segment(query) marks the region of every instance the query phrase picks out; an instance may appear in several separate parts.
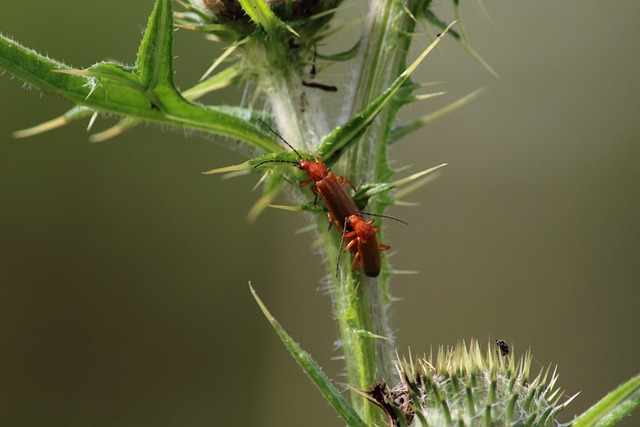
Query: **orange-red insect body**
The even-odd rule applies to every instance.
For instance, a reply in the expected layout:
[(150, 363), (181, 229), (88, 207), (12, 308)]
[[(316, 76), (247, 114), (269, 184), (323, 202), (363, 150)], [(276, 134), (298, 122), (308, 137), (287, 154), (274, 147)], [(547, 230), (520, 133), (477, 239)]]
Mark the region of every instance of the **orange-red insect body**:
[(301, 159), (295, 163), (295, 166), (304, 171), (309, 175), (309, 179), (301, 183), (303, 186), (314, 180), (315, 184), (312, 188), (313, 192), (321, 196), (328, 210), (330, 221), (336, 225), (341, 233), (348, 217), (358, 211), (353, 199), (346, 192), (343, 187), (348, 181), (327, 170), (320, 159), (317, 163), (307, 159)]
[(348, 221), (353, 231), (348, 232), (344, 235), (344, 239), (348, 242), (345, 248), (345, 252), (350, 249), (355, 251), (352, 267), (352, 271), (355, 270), (356, 264), (360, 264), (363, 271), (368, 277), (378, 277), (381, 267), (381, 250), (385, 250), (391, 247), (385, 244), (379, 244), (377, 239), (376, 232), (380, 229), (373, 227), (374, 220), (365, 220), (355, 213), (348, 216)]
[[(345, 191), (344, 184), (349, 183), (353, 188), (353, 184), (329, 171), (322, 163), (319, 157), (317, 163), (309, 159), (303, 159), (299, 152), (277, 133), (266, 124), (262, 122), (298, 155), (299, 160), (291, 163), (308, 174), (309, 179), (302, 182), (301, 187), (313, 181), (312, 191), (316, 194), (320, 194), (328, 210), (329, 219), (338, 229), (347, 243), (345, 252), (351, 250), (354, 254), (354, 258), (351, 271), (355, 270), (356, 264), (360, 264), (365, 274), (370, 277), (378, 277), (381, 267), (381, 251), (391, 247), (384, 244), (379, 244), (376, 235), (378, 228), (373, 227), (374, 220), (364, 220), (358, 214), (358, 209), (354, 201)], [(271, 160), (277, 162), (283, 160)]]

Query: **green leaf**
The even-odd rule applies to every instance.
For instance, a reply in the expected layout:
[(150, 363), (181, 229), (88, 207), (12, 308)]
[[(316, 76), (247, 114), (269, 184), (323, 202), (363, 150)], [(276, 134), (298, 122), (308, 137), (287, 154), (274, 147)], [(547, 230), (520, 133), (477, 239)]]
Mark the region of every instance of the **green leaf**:
[(173, 12), (170, 0), (158, 0), (152, 12), (139, 47), (136, 62), (136, 74), (139, 78), (141, 83), (151, 91), (159, 90), (175, 91), (173, 84), (173, 59), (172, 52), (173, 30)]
[(81, 88), (86, 82), (86, 80), (65, 75), (59, 74), (52, 74), (52, 70), (59, 70), (63, 69), (70, 70), (71, 68), (62, 63), (40, 55), (34, 51), (24, 47), (3, 35), (0, 35), (0, 68), (21, 79), (37, 89), (48, 92), (57, 92), (59, 87), (64, 87), (70, 82), (78, 82)]
[(614, 425), (632, 412), (636, 408), (640, 405), (640, 374), (620, 386), (615, 390), (610, 393), (597, 403), (573, 421), (572, 427), (606, 427)]
[(366, 427), (365, 423), (358, 415), (350, 404), (334, 386), (331, 381), (321, 369), (315, 360), (306, 352), (288, 335), (284, 329), (268, 310), (256, 293), (250, 283), (249, 285), (250, 289), (254, 298), (267, 319), (271, 324), (287, 349), (299, 365), (331, 405), (345, 421), (350, 426)]
[(172, 19), (171, 4), (169, 0), (158, 0), (151, 16), (140, 46), (135, 70), (112, 63), (101, 63), (84, 70), (75, 69), (39, 54), (4, 36), (0, 36), (0, 67), (38, 89), (61, 96), (77, 104), (99, 112), (107, 112), (135, 119), (157, 122), (169, 125), (211, 132), (243, 141), (266, 153), (281, 151), (281, 147), (268, 135), (260, 131), (255, 125), (256, 117), (246, 111), (222, 106), (208, 107), (190, 102), (181, 96), (172, 84)]

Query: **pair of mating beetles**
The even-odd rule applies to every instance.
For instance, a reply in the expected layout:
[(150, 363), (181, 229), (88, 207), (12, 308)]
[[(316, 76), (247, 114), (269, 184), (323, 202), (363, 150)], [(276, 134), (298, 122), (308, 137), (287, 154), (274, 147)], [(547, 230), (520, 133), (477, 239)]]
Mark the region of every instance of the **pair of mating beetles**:
[(352, 272), (359, 263), (365, 275), (376, 278), (379, 274), (381, 267), (381, 250), (387, 250), (391, 246), (378, 243), (376, 232), (380, 229), (373, 227), (374, 220), (366, 220), (361, 217), (355, 203), (345, 190), (344, 186), (348, 181), (336, 175), (325, 167), (319, 157), (317, 162), (307, 159), (303, 159), (299, 152), (270, 127), (268, 128), (299, 156), (299, 161), (270, 160), (259, 163), (255, 167), (271, 162), (280, 162), (291, 163), (306, 173), (310, 178), (300, 183), (301, 187), (314, 182), (311, 188), (314, 193), (321, 196), (328, 211), (330, 221), (337, 227), (346, 243), (345, 252), (351, 250), (354, 254)]

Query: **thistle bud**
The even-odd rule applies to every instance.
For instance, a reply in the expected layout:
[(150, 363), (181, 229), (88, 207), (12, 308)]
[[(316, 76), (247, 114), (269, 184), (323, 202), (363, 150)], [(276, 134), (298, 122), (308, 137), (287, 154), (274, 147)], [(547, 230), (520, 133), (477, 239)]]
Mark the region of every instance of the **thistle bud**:
[(557, 426), (556, 415), (570, 403), (574, 396), (559, 404), (562, 394), (556, 387), (557, 374), (548, 370), (531, 379), (530, 370), (532, 355), (528, 353), (517, 361), (503, 340), (498, 340), (498, 352), (490, 344), (483, 355), (476, 340), (468, 346), (462, 341), (454, 348), (441, 348), (435, 358), (420, 358), (415, 361), (397, 360), (396, 367), (401, 382), (391, 388), (385, 381), (378, 382), (362, 393), (370, 401), (381, 408), (386, 416), (389, 427), (411, 425), (414, 420), (423, 420), (419, 425), (520, 425)]

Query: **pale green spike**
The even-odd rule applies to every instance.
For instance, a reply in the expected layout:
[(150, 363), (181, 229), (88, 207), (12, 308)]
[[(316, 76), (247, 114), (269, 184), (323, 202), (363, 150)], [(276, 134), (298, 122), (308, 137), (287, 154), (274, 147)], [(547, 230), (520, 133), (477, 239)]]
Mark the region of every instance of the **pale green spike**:
[[(546, 369), (544, 373), (544, 375), (541, 382), (542, 384), (546, 384), (549, 378), (550, 378), (551, 370), (551, 364), (549, 364)], [(551, 376), (552, 378), (552, 375)]]
[(369, 331), (360, 329), (361, 330), (355, 330), (355, 333), (360, 336), (366, 338), (380, 339), (385, 340), (389, 340), (389, 338), (384, 336), (373, 333)]
[(202, 172), (202, 174), (207, 175), (222, 173), (231, 172), (249, 169), (254, 167), (249, 163), (251, 162), (245, 162), (240, 164), (214, 169), (208, 171)]
[(99, 113), (96, 111), (94, 111), (89, 120), (86, 130), (89, 131), (91, 130), (97, 118)]
[(439, 169), (447, 165), (447, 163), (445, 163), (426, 170), (413, 175), (409, 177), (403, 179), (396, 182), (401, 182), (397, 186), (402, 185), (415, 179), (425, 175), (430, 175), (408, 186), (402, 190), (397, 191), (394, 196), (396, 200), (402, 199), (403, 198), (429, 183), (438, 177), (440, 173), (434, 173)]
[[(334, 8), (325, 10), (317, 13), (309, 17), (310, 20), (315, 20), (323, 18), (328, 15), (336, 13), (338, 11), (338, 7)], [(345, 5), (340, 5), (339, 7), (341, 7), (343, 11), (356, 6), (356, 4), (349, 4), (351, 5), (343, 6)]]
[(577, 392), (577, 393), (570, 397), (563, 403), (557, 408), (559, 408), (558, 412), (568, 406), (581, 392)]
[(95, 110), (82, 106), (76, 106), (60, 116), (37, 125), (31, 127), (13, 132), (12, 136), (16, 138), (24, 138), (40, 134), (66, 125), (74, 121), (91, 115), (95, 113)]
[(402, 270), (392, 269), (390, 272), (391, 274), (396, 275), (415, 275), (420, 273), (419, 271), (415, 270)]
[[(494, 77), (498, 78), (500, 77), (496, 71), (471, 47), (463, 25), (460, 21), (459, 32), (461, 37), (460, 42), (467, 52), (482, 64)], [(454, 1), (454, 13), (456, 20), (461, 21), (459, 6), (459, 2)]]
[(122, 134), (128, 130), (132, 128), (142, 121), (135, 119), (127, 117), (123, 119), (117, 124), (101, 132), (94, 134), (89, 137), (89, 142), (96, 143), (103, 142), (107, 140)]
[(268, 204), (267, 207), (269, 207), (282, 210), (296, 212), (300, 211), (303, 209), (298, 205), (299, 206), (288, 205), (284, 205)]
[(420, 205), (420, 203), (414, 202), (409, 202), (398, 200), (394, 200), (393, 206), (411, 207), (415, 207)]
[(411, 133), (420, 129), (430, 123), (465, 106), (479, 96), (486, 89), (480, 88), (445, 106), (433, 112), (424, 115), (411, 121), (398, 125), (393, 129), (391, 137), (391, 142), (394, 142)]
[(224, 51), (212, 64), (205, 72), (199, 80), (201, 82), (208, 78), (218, 66), (232, 54), (233, 54), (238, 47), (244, 44), (250, 40), (248, 38), (240, 41), (235, 42), (227, 48)]
[(230, 86), (236, 78), (240, 76), (242, 68), (241, 69), (241, 64), (237, 63), (232, 65), (189, 89), (185, 90), (182, 94), (187, 100), (195, 100), (210, 92)]
[(433, 93), (418, 95), (414, 95), (415, 100), (418, 101), (426, 100), (440, 96), (441, 96), (447, 93), (445, 92), (437, 92)]
[(482, 356), (479, 341), (475, 340), (476, 341), (472, 341), (473, 350), (472, 354), (474, 355), (475, 361), (475, 365), (476, 369), (486, 370), (487, 368), (486, 363), (485, 365), (485, 360)]
[(430, 168), (411, 175), (409, 176), (393, 182), (393, 187), (399, 187), (407, 183), (415, 180), (433, 172), (447, 165), (447, 163), (444, 163)]
[(271, 189), (263, 194), (256, 202), (249, 211), (247, 215), (247, 221), (252, 224), (257, 218), (271, 203), (276, 198), (279, 193), (279, 188), (275, 189)]
[(550, 403), (554, 403), (554, 399), (557, 403), (557, 397), (558, 399), (561, 395), (561, 391), (562, 390), (558, 389), (553, 390), (553, 386), (549, 385), (547, 388), (548, 391), (552, 391), (545, 399)]
[(523, 375), (522, 381), (523, 383), (529, 380), (530, 375), (530, 371), (532, 359), (531, 354), (531, 350), (529, 349), (524, 357), (524, 362), (522, 370), (522, 377)]

